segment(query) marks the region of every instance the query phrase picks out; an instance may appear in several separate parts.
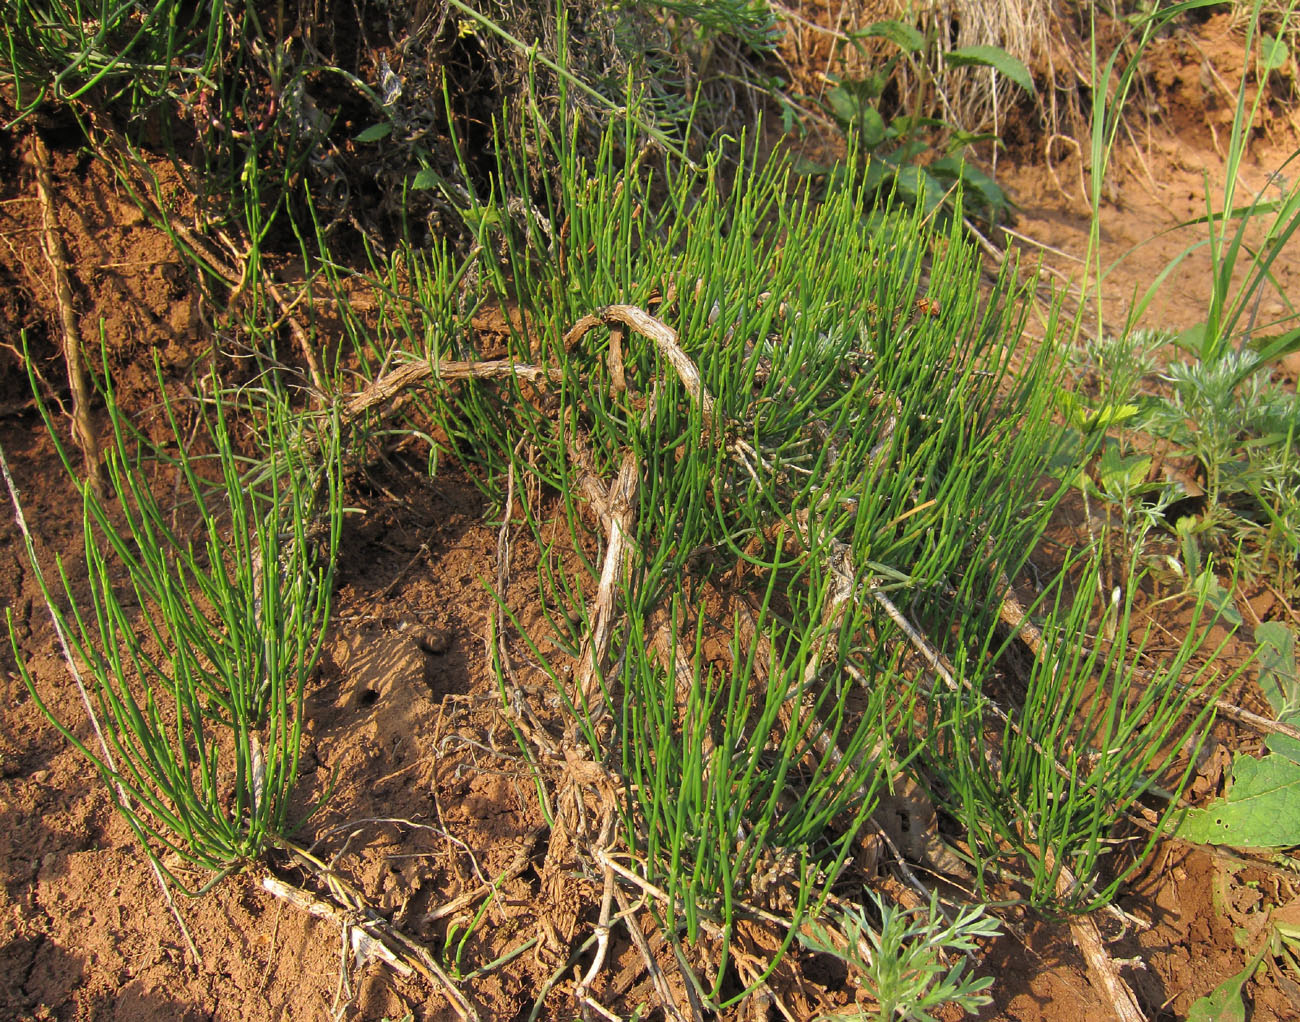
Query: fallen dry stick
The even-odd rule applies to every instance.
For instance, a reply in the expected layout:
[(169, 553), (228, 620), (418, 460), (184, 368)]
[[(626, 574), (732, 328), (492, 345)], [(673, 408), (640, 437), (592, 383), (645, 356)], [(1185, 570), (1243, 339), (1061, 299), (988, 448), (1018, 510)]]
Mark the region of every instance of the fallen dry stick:
[[(389, 954), (425, 978), (430, 985), (444, 994), (457, 1016), (466, 1022), (481, 1022), (481, 1017), (473, 1004), (460, 990), (427, 949), (370, 909), (361, 893), (340, 875), (307, 850), (286, 841), (279, 844), (298, 864), (325, 884), (334, 900), (333, 905), (296, 888), (284, 884), (268, 874), (263, 877), (262, 886), (271, 894), (281, 897), (319, 917), (331, 919), (340, 924), (346, 932), (348, 927), (360, 929), (369, 940), (353, 946), (363, 954), (377, 956), (390, 964)], [(285, 890), (297, 892), (292, 898), (286, 895)]]
[[(1070, 919), (1071, 933), (1075, 943), (1084, 957), (1091, 975), (1105, 992), (1112, 1004), (1119, 1022), (1146, 1022), (1146, 1017), (1141, 1010), (1131, 989), (1120, 974), (1114, 961), (1107, 953), (1099, 930), (1091, 916), (1075, 916)], [(1062, 864), (1056, 883), (1057, 895), (1064, 899), (1069, 898), (1078, 881), (1068, 868)], [(1054, 866), (1054, 858), (1049, 848), (1045, 862), (1049, 870)]]
[(38, 132), (32, 132), (32, 155), (42, 212), (43, 248), (52, 269), (63, 337), (63, 351), (72, 398), (73, 436), (82, 453), (88, 480), (96, 493), (102, 494), (104, 490), (99, 444), (89, 417), (91, 397), (83, 360), (83, 346), (76, 318), (68, 270), (67, 254), (59, 230), (54, 204), (50, 156)]
[(367, 921), (353, 915), (334, 905), (316, 898), (268, 874), (262, 877), (261, 886), (270, 894), (317, 918), (335, 923), (348, 935), (352, 949), (362, 959), (379, 958), (404, 977), (411, 975), (415, 970), (388, 948), (378, 936), (367, 928)]
[(666, 976), (656, 961), (648, 941), (635, 917), (637, 907), (631, 906), (623, 890), (616, 886), (613, 892), (619, 906), (621, 916), (634, 945), (640, 954), (657, 993), (666, 1016), (676, 1022), (685, 1022), (685, 1018), (678, 1007), (674, 998)]
[(601, 698), (598, 683), (606, 665), (616, 609), (616, 588), (626, 576), (626, 569), (635, 545), (631, 535), (634, 522), (633, 511), (639, 477), (638, 460), (633, 452), (629, 451), (624, 454), (617, 479), (610, 487), (605, 501), (609, 510), (607, 544), (598, 591), (590, 615), (592, 622), (590, 634), (582, 649), (578, 669), (576, 690), (594, 717)]
[[(612, 305), (581, 318), (564, 336), (564, 349), (569, 351), (585, 334), (598, 325), (605, 324), (612, 327), (622, 323), (651, 340), (674, 368), (689, 393), (699, 405), (704, 416), (707, 432), (713, 417), (714, 401), (704, 386), (697, 367), (681, 348), (677, 332), (663, 322), (636, 306), (624, 305)], [(621, 332), (619, 364), (621, 368)]]
[(475, 379), (479, 380), (517, 378), (536, 384), (548, 380), (560, 380), (560, 372), (556, 370), (502, 359), (481, 361), (448, 361), (426, 360), (407, 363), (377, 379), (362, 390), (347, 398), (343, 405), (343, 418), (349, 422), (369, 409), (390, 399), (416, 383), (431, 377), (443, 381)]

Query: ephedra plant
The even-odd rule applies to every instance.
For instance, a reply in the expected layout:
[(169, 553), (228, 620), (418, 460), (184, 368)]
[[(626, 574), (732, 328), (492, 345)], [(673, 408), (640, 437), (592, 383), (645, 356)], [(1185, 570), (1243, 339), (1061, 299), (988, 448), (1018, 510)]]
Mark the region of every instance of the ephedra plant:
[[(492, 192), (474, 197), (469, 220), (478, 234), (489, 297), (513, 311), (504, 358), (442, 347), (435, 322), (419, 316), (438, 296), (416, 294), (403, 358), (441, 379), (439, 433), (503, 509), (491, 648), (499, 685), (551, 827), (604, 887), (595, 961), (576, 991), (585, 999), (605, 957), (617, 891), (630, 891), (648, 903), (704, 1005), (739, 1002), (768, 973), (745, 965), (759, 945), (769, 972), (813, 919), (819, 944), (858, 954), (833, 905), (864, 880), (854, 862), (880, 842), (991, 897), (995, 883), (1049, 912), (1078, 911), (1106, 901), (1135, 860), (1108, 855), (1107, 839), (1126, 808), (1149, 792), (1185, 746), (1194, 747), (1205, 723), (1180, 675), (1199, 639), (1140, 677), (1133, 670), (1147, 645), (1128, 619), (1136, 589), (1122, 601), (1124, 639), (1097, 649), (1087, 595), (1073, 602), (1069, 588), (1098, 574), (1086, 551), (1047, 585), (1048, 629), (1040, 634), (1010, 595), (1060, 492), (1041, 485), (1061, 440), (1050, 416), (1060, 369), (1053, 347), (1020, 344), (1029, 284), (1007, 266), (984, 297), (976, 257), (956, 227), (937, 230), (918, 208), (870, 219), (851, 160), (843, 189), (819, 204), (793, 182), (784, 158), (761, 159), (744, 144), (689, 168), (641, 142), (631, 118), (611, 125), (595, 155), (581, 155), (572, 126), (535, 123), (521, 139), (501, 139)], [(1011, 678), (1002, 653), (1031, 632), (1034, 669)], [(526, 155), (545, 148), (561, 171), (532, 192)], [(974, 1006), (979, 992), (956, 971), (951, 998)], [(521, 566), (511, 546), (522, 532), (538, 562)], [(537, 580), (526, 605), (512, 600), (523, 573)], [(950, 932), (920, 921), (905, 943), (922, 934)]]
[(212, 375), (206, 382), (212, 400), (178, 406), (159, 379), (166, 443), (154, 443), (131, 425), (106, 374), (102, 392), (112, 430), (105, 457), (105, 494), (82, 482), (62, 445), (58, 448), (84, 509), (84, 570), (68, 552), (58, 558), (54, 581), (41, 570), (30, 537), (27, 551), (59, 633), (65, 639), (95, 739), (51, 702), (26, 665), (9, 619), (15, 657), (32, 698), (69, 741), (90, 761), (149, 856), (179, 889), (196, 893), (166, 862), (207, 874), (199, 889), (256, 857), (291, 830), (303, 724), (303, 696), (329, 615), (342, 512), (337, 416), (305, 416), (275, 390), (242, 393), (223, 390)]

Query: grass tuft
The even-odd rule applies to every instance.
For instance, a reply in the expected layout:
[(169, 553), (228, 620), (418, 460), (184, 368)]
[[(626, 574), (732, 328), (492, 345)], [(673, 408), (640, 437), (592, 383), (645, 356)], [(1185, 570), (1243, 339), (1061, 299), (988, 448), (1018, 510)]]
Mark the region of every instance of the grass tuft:
[[(51, 613), (85, 671), (88, 713), (107, 742), (97, 751), (82, 741), (73, 722), (56, 712), (31, 675), (19, 651), (10, 614), (10, 634), (22, 675), (36, 704), (95, 768), (113, 795), (115, 805), (157, 865), (163, 848), (188, 867), (215, 873), (199, 890), (256, 857), (291, 829), (303, 723), (303, 697), (329, 616), (341, 518), (337, 420), (306, 420), (275, 392), (239, 395), (213, 390), (218, 399), (205, 407), (179, 408), (164, 395), (162, 412), (173, 440), (165, 447), (152, 443), (129, 423), (106, 376), (102, 392), (113, 434), (105, 456), (106, 497), (81, 481), (61, 444), (58, 449), (83, 501), (87, 594), (60, 557), (57, 590), (38, 568), (33, 547), (27, 550)], [(174, 508), (159, 495), (173, 488), (185, 498)], [(196, 892), (163, 863), (169, 879), (188, 894)], [(42, 406), (52, 437), (55, 426)]]

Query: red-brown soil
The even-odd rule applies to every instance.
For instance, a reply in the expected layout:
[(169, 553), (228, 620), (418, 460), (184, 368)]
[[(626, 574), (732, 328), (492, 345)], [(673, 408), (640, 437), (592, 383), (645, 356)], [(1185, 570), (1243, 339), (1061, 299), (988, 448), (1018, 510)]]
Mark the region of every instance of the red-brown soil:
[[(568, 942), (595, 923), (600, 887), (541, 875), (545, 846), (535, 789), (502, 713), (485, 652), (497, 540), (483, 496), (455, 467), (428, 480), (422, 461), (399, 451), (352, 480), (352, 503), (366, 509), (345, 527), (334, 620), (309, 698), (302, 807), (338, 778), (330, 801), (306, 828), (306, 837), (387, 916), (440, 951), (454, 917), (425, 921), (442, 904), (500, 875), (522, 856), (525, 867), (500, 886), (463, 954), (467, 969), (493, 960), (536, 936), (539, 943), (512, 962), (464, 985), (485, 1019), (524, 1019), (548, 981), (558, 980), (540, 1017), (575, 1018)], [(207, 896), (178, 905), (202, 955), (193, 961), (131, 833), (111, 808), (105, 788), (35, 707), (5, 646), (0, 742), (0, 1019), (222, 1020), (455, 1018), (445, 999), (417, 978), (403, 980), (381, 964), (348, 964), (338, 926), (311, 917), (262, 891), (253, 871), (226, 879)], [(148, 225), (101, 165), (74, 150), (54, 150), (59, 225), (72, 262), (81, 330), (87, 338), (104, 337), (128, 407), (147, 416), (153, 400), (152, 352), (172, 377), (205, 356), (196, 299), (168, 238)], [(1118, 903), (1144, 928), (1102, 914), (1097, 922), (1149, 1018), (1182, 1018), (1194, 1000), (1243, 967), (1270, 906), (1287, 906), (1296, 894), (1288, 874), (1168, 842), (1152, 858)], [(81, 510), (32, 404), (19, 357), (23, 330), (48, 393), (66, 397), (50, 268), (40, 249), (40, 212), (23, 136), (0, 138), (0, 435), (47, 573), (61, 554), (76, 571)], [(1207, 124), (1185, 113), (1195, 96), (1151, 124), (1149, 149), (1126, 155), (1104, 226), (1106, 260), (1154, 237), (1107, 282), (1118, 301), (1148, 282), (1186, 242), (1163, 239), (1162, 229), (1199, 212), (1201, 172), (1223, 172)], [(1023, 916), (983, 957), (996, 999), (982, 1018), (1059, 1022), (1114, 1017), (1065, 925)], [(19, 650), (55, 711), (86, 737), (87, 727), (11, 516), (0, 516), (0, 601), (14, 612)], [(1071, 254), (1080, 254), (1087, 224), (1076, 164), (1057, 163), (1055, 177), (1029, 149), (1000, 171), (1021, 212), (1018, 230)], [(627, 1018), (650, 994), (637, 952), (618, 943), (605, 972), (604, 1002)], [(1169, 295), (1151, 309), (1149, 325), (1181, 327), (1201, 317), (1205, 263), (1189, 261)], [(1273, 965), (1251, 988), (1254, 1020), (1300, 1017), (1300, 987)], [(1242, 195), (1254, 195), (1276, 159), (1297, 145), (1291, 125), (1276, 124), (1254, 154)], [(809, 962), (806, 981), (820, 984), (818, 995), (778, 988), (792, 1006), (853, 1002), (841, 976), (821, 976)], [(1187, 91), (1171, 56), (1165, 96)], [(1248, 750), (1258, 739), (1223, 729), (1231, 748)], [(1300, 272), (1298, 253), (1278, 270), (1285, 284)], [(1275, 600), (1259, 613), (1283, 615)], [(753, 1018), (780, 1017), (756, 1007)]]

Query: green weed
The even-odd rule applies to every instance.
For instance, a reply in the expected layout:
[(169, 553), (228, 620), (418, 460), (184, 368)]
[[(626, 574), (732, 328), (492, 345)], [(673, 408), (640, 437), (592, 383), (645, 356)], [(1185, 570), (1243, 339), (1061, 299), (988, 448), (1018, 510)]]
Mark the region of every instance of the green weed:
[[(155, 863), (161, 865), (159, 847), (176, 854), (185, 865), (221, 876), (253, 859), (290, 830), (303, 724), (303, 695), (328, 620), (341, 517), (337, 420), (305, 420), (276, 392), (239, 395), (214, 387), (211, 405), (181, 409), (164, 397), (162, 412), (173, 439), (166, 447), (153, 444), (131, 427), (106, 376), (102, 392), (113, 434), (106, 456), (107, 495), (82, 482), (62, 446), (59, 453), (84, 502), (86, 597), (61, 558), (56, 592), (27, 549), (49, 608), (87, 674), (87, 711), (105, 744), (96, 750), (78, 738), (74, 723), (55, 713), (25, 664), (9, 616), (10, 636), (22, 675), (36, 704), (99, 773), (120, 812)], [(174, 513), (171, 509), (172, 486), (187, 498)], [(173, 884), (195, 893), (163, 864)]]
[[(849, 76), (833, 81), (825, 101), (840, 127), (853, 139), (866, 166), (861, 183), (866, 193), (878, 202), (895, 193), (908, 202), (919, 205), (928, 213), (942, 207), (951, 213), (959, 186), (966, 214), (994, 224), (1010, 210), (1010, 202), (1000, 187), (966, 158), (972, 145), (985, 140), (1000, 144), (995, 134), (972, 133), (934, 116), (936, 85), (926, 54), (938, 48), (935, 33), (926, 35), (907, 22), (890, 19), (850, 32), (849, 40), (860, 50), (870, 70), (860, 77)], [(988, 45), (940, 50), (941, 63), (949, 67), (989, 67), (1032, 95), (1035, 91), (1032, 77), (1023, 63), (1002, 49)], [(895, 70), (904, 61), (920, 83), (909, 106), (886, 119), (884, 96), (894, 83)], [(864, 44), (868, 40), (891, 43), (898, 51), (882, 62), (872, 62), (873, 54)]]
[[(1048, 640), (1013, 718), (991, 700), (1000, 658), (998, 580), (1022, 567), (1057, 498), (1023, 484), (1042, 477), (1063, 440), (1049, 418), (1060, 365), (1050, 345), (1030, 353), (1018, 344), (1026, 304), (1012, 266), (982, 301), (975, 255), (960, 237), (960, 217), (938, 232), (918, 208), (863, 221), (869, 186), (849, 161), (843, 189), (816, 203), (780, 156), (762, 160), (745, 148), (696, 168), (661, 156), (629, 120), (610, 126), (594, 159), (580, 154), (574, 125), (534, 123), (519, 140), (503, 139), (494, 190), (469, 201), (485, 287), (512, 314), (504, 370), (438, 388), (439, 429), (537, 545), (542, 632), (524, 628), (503, 590), (495, 666), (507, 706), (523, 705), (504, 651), (512, 647), (551, 683), (583, 757), (620, 780), (620, 875), (649, 893), (665, 934), (685, 944), (718, 943), (697, 991), (705, 1003), (724, 1005), (731, 943), (771, 873), (790, 877), (780, 957), (804, 920), (823, 919), (825, 901), (882, 794), (904, 775), (920, 783), (964, 835), (977, 878), (1019, 876), (1031, 904), (1052, 911), (1079, 911), (1107, 901), (1142, 850), (1113, 868), (1106, 843), (1116, 822), (1203, 729), (1181, 677), (1201, 639), (1195, 628), (1168, 666), (1139, 686), (1131, 673), (1146, 644), (1128, 636), (1135, 590), (1127, 590), (1116, 613), (1119, 639), (1103, 652), (1085, 652), (1098, 565), (1087, 552), (1049, 587)], [(560, 169), (527, 206), (513, 202), (539, 149)], [(404, 357), (439, 359), (416, 324)], [(1068, 598), (1066, 577), (1084, 577), (1082, 598)], [(561, 796), (537, 775), (544, 809)], [(1063, 867), (1078, 879), (1065, 895), (1056, 883)]]

